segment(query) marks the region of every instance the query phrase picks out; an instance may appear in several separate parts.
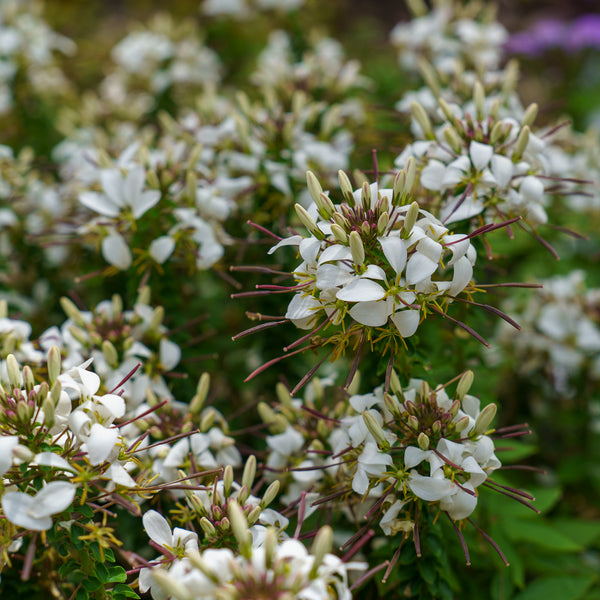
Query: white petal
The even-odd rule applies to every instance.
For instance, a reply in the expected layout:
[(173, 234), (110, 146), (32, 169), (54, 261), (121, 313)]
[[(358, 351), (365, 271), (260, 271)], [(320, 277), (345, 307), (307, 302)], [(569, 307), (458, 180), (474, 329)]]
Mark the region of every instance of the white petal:
[(442, 245), (438, 242), (428, 237), (425, 237), (419, 241), (416, 247), (417, 252), (426, 256), (431, 260), (436, 262), (436, 263), (440, 260), (443, 249)]
[(34, 496), (32, 505), (28, 511), (29, 515), (38, 519), (62, 512), (71, 505), (77, 489), (75, 485), (69, 482), (59, 481), (54, 481), (49, 483), (44, 487)]
[(378, 238), (383, 252), (390, 265), (399, 276), (406, 266), (407, 256), (407, 250), (404, 241), (397, 237), (392, 237), (391, 236)]
[(309, 295), (305, 296), (300, 293), (294, 296), (288, 306), (285, 316), (287, 318), (294, 322), (298, 327), (307, 329), (311, 327), (311, 322), (316, 319), (319, 311), (322, 307), (320, 302), (314, 297)]
[(494, 147), (490, 145), (480, 143), (476, 141), (471, 141), (469, 153), (474, 166), (479, 171), (488, 165), (494, 153)]
[(455, 296), (463, 290), (468, 284), (471, 281), (473, 273), (473, 267), (467, 257), (463, 255), (454, 265), (454, 270), (453, 279), (451, 284), (447, 291), (448, 295)]
[(85, 389), (86, 394), (90, 396), (94, 395), (98, 390), (100, 386), (100, 378), (95, 372), (89, 371), (82, 365), (77, 369), (77, 372)]
[(401, 336), (405, 338), (412, 336), (416, 331), (420, 322), (420, 314), (419, 310), (409, 309), (406, 309), (395, 312), (390, 318), (397, 328)]
[(410, 490), (418, 497), (427, 501), (438, 501), (449, 495), (453, 492), (454, 484), (449, 480), (443, 477), (438, 478), (423, 476), (413, 471), (410, 475), (407, 484)]
[(77, 472), (77, 470), (63, 457), (52, 452), (43, 452), (37, 454), (31, 464), (36, 465), (54, 468), (70, 472)]
[(129, 248), (123, 237), (117, 233), (113, 233), (102, 240), (101, 248), (103, 256), (107, 262), (121, 270), (127, 270), (131, 264), (132, 260)]
[(407, 469), (413, 468), (429, 457), (432, 451), (430, 450), (424, 451), (414, 446), (409, 446), (405, 449), (404, 460), (404, 467)]
[(175, 241), (171, 236), (165, 235), (153, 240), (149, 247), (149, 254), (157, 263), (162, 264), (170, 257), (175, 247)]
[(29, 510), (34, 503), (34, 499), (26, 494), (21, 492), (5, 492), (1, 501), (3, 511), (6, 518), (14, 524), (35, 531), (42, 531), (52, 528), (52, 519), (48, 516), (40, 518), (34, 518), (29, 514)]
[(385, 296), (385, 291), (383, 287), (374, 281), (367, 279), (358, 278), (337, 292), (336, 297), (341, 300), (348, 302), (364, 302), (373, 301), (381, 299)]
[(290, 237), (281, 239), (279, 242), (268, 250), (268, 254), (271, 254), (281, 247), (293, 245), (294, 246), (298, 246), (304, 238), (299, 235), (295, 235)]
[(17, 445), (19, 440), (18, 436), (0, 436), (0, 476), (2, 475), (11, 468), (13, 456), (12, 449)]
[(126, 201), (123, 195), (124, 187), (124, 181), (119, 169), (105, 169), (101, 171), (100, 178), (104, 192), (111, 202), (112, 201), (120, 210), (126, 206)]
[(509, 184), (514, 172), (514, 163), (508, 157), (495, 154), (491, 160), (491, 169), (499, 187), (502, 188), (506, 188)]
[(360, 302), (353, 306), (349, 311), (349, 315), (356, 321), (361, 324), (372, 327), (377, 327), (385, 325), (391, 312), (391, 303), (386, 300), (380, 301)]
[(371, 264), (367, 266), (367, 267), (364, 273), (359, 276), (364, 278), (380, 280), (385, 281), (386, 279), (385, 271), (377, 265)]
[(117, 394), (104, 394), (106, 395), (94, 397), (96, 400), (108, 409), (114, 418), (118, 418), (122, 417), (125, 413), (126, 409), (126, 405), (124, 399)]
[(104, 475), (104, 478), (108, 478), (118, 485), (126, 487), (135, 487), (137, 482), (132, 478), (124, 467), (118, 464), (111, 464)]
[(89, 460), (92, 465), (97, 465), (106, 460), (117, 442), (119, 437), (118, 429), (114, 428), (107, 428), (98, 423), (94, 423), (91, 427), (89, 438), (85, 441)]
[(84, 192), (80, 194), (79, 199), (80, 203), (86, 207), (106, 217), (118, 217), (120, 213), (120, 208), (105, 195), (94, 192)]
[(168, 545), (172, 545), (173, 534), (167, 521), (161, 514), (154, 510), (150, 510), (145, 513), (144, 514), (142, 519), (144, 528), (151, 540), (162, 546)]
[(328, 262), (336, 260), (350, 260), (352, 256), (350, 248), (339, 244), (335, 244), (326, 248), (321, 254), (318, 261), (319, 266), (325, 262)]
[(174, 368), (178, 364), (181, 357), (181, 350), (179, 346), (173, 342), (164, 338), (160, 342), (159, 350), (160, 362), (165, 369), (170, 370)]
[[(446, 511), (453, 520), (458, 520), (466, 518), (472, 513), (476, 506), (477, 502), (477, 496), (471, 494), (458, 488), (457, 487), (457, 492), (441, 500), (440, 504), (440, 508)], [(471, 486), (466, 482), (463, 487), (472, 490)]]
[(409, 259), (406, 271), (406, 280), (408, 284), (415, 284), (427, 278), (435, 272), (438, 266), (437, 262), (418, 252), (416, 252)]
[(443, 177), (445, 172), (445, 168), (444, 164), (433, 159), (423, 170), (421, 173), (420, 180), (421, 185), (427, 189), (432, 190), (440, 190)]
[(132, 213), (134, 218), (137, 219), (141, 217), (144, 213), (157, 204), (161, 197), (161, 193), (157, 190), (148, 190), (143, 192), (138, 199), (137, 198), (135, 204), (132, 208)]
[(519, 188), (520, 193), (529, 201), (540, 201), (543, 196), (544, 192), (544, 186), (541, 180), (536, 177), (532, 176), (528, 176), (523, 179)]

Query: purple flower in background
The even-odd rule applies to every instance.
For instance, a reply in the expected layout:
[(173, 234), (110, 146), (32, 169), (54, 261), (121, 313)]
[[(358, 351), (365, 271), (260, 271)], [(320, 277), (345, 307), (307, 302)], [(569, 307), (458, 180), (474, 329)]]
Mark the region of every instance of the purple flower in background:
[(506, 51), (510, 54), (520, 54), (532, 56), (539, 56), (550, 49), (559, 48), (569, 52), (576, 52), (588, 47), (600, 48), (600, 14), (588, 14), (577, 18), (574, 22), (567, 23), (556, 18), (546, 18), (538, 21), (528, 30), (512, 35), (505, 46)]
[(565, 48), (569, 51), (577, 51), (587, 47), (596, 48), (600, 48), (600, 14), (588, 14), (580, 17), (575, 20), (570, 27), (565, 42)]
[(509, 53), (524, 54), (532, 56), (538, 56), (542, 54), (550, 48), (562, 46), (568, 32), (569, 26), (559, 19), (552, 18), (548, 18), (537, 21), (529, 30), (512, 35), (507, 43), (506, 48)]

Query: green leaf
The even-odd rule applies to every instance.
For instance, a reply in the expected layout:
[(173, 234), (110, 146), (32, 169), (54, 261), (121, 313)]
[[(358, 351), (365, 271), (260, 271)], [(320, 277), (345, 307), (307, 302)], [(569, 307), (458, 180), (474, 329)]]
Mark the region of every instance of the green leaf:
[[(491, 526), (491, 536), (501, 549), (509, 563), (510, 566), (502, 571), (513, 584), (522, 589), (525, 584), (525, 575), (523, 562), (520, 554), (508, 538), (504, 529), (503, 530), (497, 522)], [(492, 551), (496, 554), (495, 550)]]
[(109, 576), (106, 582), (115, 583), (122, 583), (127, 580), (127, 576), (126, 572), (124, 568), (120, 566), (113, 566), (108, 569)]
[(112, 589), (113, 596), (115, 600), (119, 600), (122, 598), (130, 598), (139, 599), (139, 595), (129, 586), (125, 584), (118, 584)]
[(570, 600), (578, 600), (594, 582), (595, 577), (567, 576), (553, 576), (541, 578), (536, 580), (521, 593), (516, 596), (514, 600), (547, 600), (551, 599)]
[(512, 522), (505, 530), (507, 537), (513, 541), (525, 541), (547, 549), (564, 552), (575, 552), (583, 550), (583, 546), (557, 530), (550, 524), (541, 520), (537, 521), (519, 519)]
[(567, 518), (557, 519), (552, 521), (553, 526), (559, 531), (566, 536), (585, 547), (589, 546), (594, 542), (598, 541), (600, 537), (600, 522), (580, 519)]
[(534, 444), (530, 444), (518, 441), (510, 441), (510, 450), (503, 450), (498, 452), (498, 458), (501, 460), (503, 464), (514, 464), (537, 453), (539, 449)]

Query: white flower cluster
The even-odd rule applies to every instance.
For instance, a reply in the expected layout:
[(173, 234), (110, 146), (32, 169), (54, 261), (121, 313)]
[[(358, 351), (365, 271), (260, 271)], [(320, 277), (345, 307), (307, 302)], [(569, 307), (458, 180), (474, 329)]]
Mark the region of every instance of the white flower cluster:
[(41, 4), (30, 0), (4, 0), (0, 6), (0, 114), (10, 111), (14, 103), (13, 90), (14, 81), (21, 70), (32, 87), (38, 94), (59, 93), (70, 85), (64, 74), (56, 64), (56, 54), (71, 55), (76, 52), (76, 45), (72, 40), (51, 30), (41, 17)]
[(420, 182), (423, 187), (439, 195), (440, 217), (445, 224), (465, 220), (483, 213), (488, 222), (521, 216), (533, 228), (546, 223), (548, 218), (545, 209), (547, 201), (546, 180), (551, 173), (544, 133), (535, 134), (529, 129), (537, 113), (537, 105), (531, 105), (520, 119), (499, 116), (500, 102), (487, 102), (482, 85), (476, 81), (473, 90), (473, 110), (439, 100), (439, 110), (445, 121), (434, 129), (423, 108), (413, 103), (413, 114), (420, 127), (420, 139), (405, 148), (395, 161), (397, 167), (402, 168), (410, 157), (415, 157), (420, 168)]
[(536, 372), (548, 373), (554, 386), (559, 392), (568, 393), (576, 376), (585, 373), (584, 379), (600, 380), (600, 322), (598, 317), (600, 305), (600, 289), (586, 289), (584, 271), (576, 270), (567, 275), (542, 281), (544, 287), (522, 304), (511, 302), (510, 310), (523, 328), (519, 335), (514, 335), (504, 327), (500, 327), (496, 337), (496, 347), (492, 360), (513, 363), (521, 375), (528, 376)]
[(146, 29), (131, 32), (114, 47), (111, 54), (113, 59), (120, 69), (110, 75), (113, 86), (116, 80), (121, 80), (123, 87), (127, 89), (129, 77), (152, 94), (160, 94), (172, 86), (195, 87), (217, 84), (220, 80), (220, 62), (216, 53), (202, 44), (200, 33), (190, 23), (176, 24), (167, 13), (156, 15)]
[(456, 0), (438, 0), (429, 14), (423, 2), (408, 3), (418, 12), (410, 22), (396, 24), (390, 35), (393, 46), (398, 50), (398, 58), (402, 67), (410, 71), (417, 71), (419, 59), (427, 59), (439, 70), (446, 73), (451, 73), (467, 66), (478, 71), (492, 70), (497, 68), (502, 57), (502, 45), (509, 35), (506, 29), (482, 10), (480, 15), (474, 14), (478, 7), (468, 5), (464, 7)]
[(329, 552), (332, 533), (330, 527), (322, 528), (318, 534), (311, 553), (298, 539), (290, 538), (279, 540), (274, 529), (268, 529), (259, 544), (253, 543), (242, 510), (234, 504), (237, 509), (230, 514), (233, 529), (241, 547), (241, 554), (226, 547), (205, 549), (199, 552), (197, 534), (176, 528), (172, 533), (165, 519), (153, 511), (144, 515), (144, 524), (150, 537), (159, 544), (167, 549), (172, 557), (176, 557), (168, 568), (160, 565), (140, 572), (140, 591), (149, 590), (155, 600), (170, 598), (174, 600), (242, 600), (261, 597), (277, 598), (282, 597), (303, 600), (351, 600), (352, 596), (348, 585), (348, 571), (365, 569), (364, 563), (346, 563)]
[[(263, 88), (280, 90), (289, 94), (295, 89), (300, 89), (313, 92), (317, 96), (339, 101), (348, 92), (368, 86), (370, 81), (360, 73), (360, 63), (356, 60), (346, 60), (342, 45), (336, 40), (331, 38), (318, 38), (310, 48), (304, 52), (300, 61), (296, 61), (292, 48), (292, 40), (287, 32), (278, 29), (270, 34), (268, 44), (259, 56), (257, 69), (251, 76), (253, 82)], [(355, 118), (362, 117), (362, 110), (359, 103), (346, 100), (340, 104), (340, 111), (350, 113), (355, 112)]]
[[(89, 362), (67, 370), (60, 375), (60, 357), (57, 347), (52, 347), (48, 355), (49, 383), (35, 384), (32, 369), (27, 366), (21, 370), (13, 354), (6, 358), (6, 377), (2, 377), (0, 397), (0, 442), (3, 458), (0, 468), (4, 479), (1, 502), (4, 515), (11, 523), (27, 529), (39, 531), (52, 527), (52, 515), (62, 513), (71, 505), (80, 484), (73, 481), (74, 475), (85, 471), (89, 472), (88, 484), (94, 480), (102, 480), (104, 485), (132, 488), (136, 485), (129, 472), (137, 467), (134, 462), (121, 458), (121, 452), (126, 446), (126, 441), (113, 423), (125, 414), (125, 401), (117, 394), (97, 395), (100, 384), (99, 376), (87, 370)], [(42, 488), (33, 485), (33, 477), (22, 477), (24, 470), (42, 478)], [(15, 472), (10, 472), (12, 467), (18, 467)]]
[(477, 489), (501, 463), (495, 456), (493, 441), (486, 433), (495, 412), (495, 405), (490, 405), (481, 411), (479, 399), (466, 393), (460, 400), (451, 398), (442, 386), (432, 390), (421, 380), (411, 380), (398, 397), (386, 396), (380, 387), (371, 394), (351, 397), (350, 401), (359, 414), (342, 420), (341, 426), (347, 437), (347, 444), (359, 450), (351, 488), (359, 494), (379, 495), (385, 490), (395, 490), (386, 497), (386, 508), (380, 523), (387, 536), (405, 528), (406, 519), (398, 519), (398, 515), (416, 499), (436, 504), (454, 520), (464, 519), (472, 513), (477, 503)]
[(206, 15), (211, 16), (232, 18), (240, 20), (245, 20), (254, 17), (262, 11), (276, 10), (284, 12), (291, 12), (296, 10), (303, 6), (305, 0), (203, 0), (200, 6), (200, 10)]
[(289, 305), (285, 316), (301, 329), (312, 329), (324, 316), (334, 323), (342, 323), (347, 315), (361, 327), (385, 327), (391, 324), (402, 338), (413, 335), (425, 313), (426, 304), (448, 302), (463, 291), (471, 281), (476, 253), (467, 236), (451, 233), (435, 216), (416, 205), (399, 202), (400, 193), (393, 189), (380, 189), (377, 184), (364, 185), (362, 189), (352, 191), (348, 179), (340, 179), (345, 201), (336, 205), (323, 193), (316, 179), (309, 173), (309, 187), (314, 201), (307, 211), (297, 205), (298, 215), (309, 230), (310, 236), (294, 235), (279, 242), (270, 252), (287, 245), (297, 246), (303, 261), (293, 272), (297, 285), (292, 289), (297, 291)]

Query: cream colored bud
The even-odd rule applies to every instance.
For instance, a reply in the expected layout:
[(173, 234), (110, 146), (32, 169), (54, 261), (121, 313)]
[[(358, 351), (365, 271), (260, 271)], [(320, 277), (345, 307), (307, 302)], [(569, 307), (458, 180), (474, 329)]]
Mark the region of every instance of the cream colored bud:
[(429, 12), (427, 6), (423, 0), (407, 0), (408, 7), (414, 18), (423, 17)]
[(504, 141), (505, 134), (504, 129), (504, 123), (501, 121), (497, 121), (493, 127), (490, 136), (490, 141), (492, 145), (496, 144), (496, 143)]
[(402, 228), (401, 237), (406, 240), (410, 236), (419, 215), (419, 206), (417, 202), (413, 201), (407, 210)]
[(199, 428), (201, 432), (205, 432), (209, 430), (214, 424), (216, 417), (216, 412), (211, 408), (204, 414), (201, 420)]
[(252, 551), (252, 537), (248, 528), (248, 524), (242, 508), (234, 501), (229, 501), (228, 508), (229, 519), (232, 531), (239, 545), (240, 553), (246, 558), (250, 558)]
[(243, 472), (242, 481), (242, 485), (248, 487), (246, 488), (251, 489), (253, 485), (256, 472), (257, 463), (255, 455), (250, 455), (247, 460)]
[(346, 201), (350, 206), (354, 206), (354, 202), (353, 189), (351, 182), (349, 178), (344, 171), (340, 170), (339, 169), (338, 174), (339, 185), (343, 196)]
[(204, 405), (209, 391), (210, 385), (210, 377), (209, 373), (205, 372), (200, 377), (197, 385), (196, 392), (190, 404), (190, 412), (193, 414), (198, 414)]
[(163, 321), (165, 314), (164, 306), (157, 306), (154, 310), (149, 323), (149, 327), (148, 327), (150, 331), (158, 331)]
[(75, 304), (67, 297), (61, 297), (60, 302), (62, 308), (66, 315), (76, 324), (81, 327), (85, 327), (86, 324), (82, 314)]
[(33, 372), (29, 365), (25, 365), (22, 371), (23, 383), (24, 387), (27, 392), (31, 392), (35, 385), (35, 380)]
[(443, 131), (443, 134), (445, 139), (455, 153), (460, 154), (463, 146), (463, 142), (457, 132), (455, 128), (451, 126), (447, 126)]
[(230, 494), (232, 488), (234, 477), (233, 469), (231, 465), (226, 465), (223, 471), (223, 476), (222, 476), (224, 488), (224, 492), (226, 497)]
[(196, 144), (192, 149), (187, 160), (185, 164), (185, 170), (195, 170), (200, 159), (203, 149), (203, 144)]
[(59, 381), (55, 381), (50, 391), (50, 397), (53, 403), (53, 406), (56, 407), (59, 403), (62, 391), (62, 389), (61, 385)]
[(514, 163), (518, 162), (521, 158), (528, 144), (529, 140), (530, 130), (529, 126), (525, 126), (520, 131), (515, 144), (512, 159)]
[(419, 421), (417, 417), (411, 414), (406, 419), (407, 424), (415, 433), (419, 431), (420, 427), (420, 425)]
[(360, 387), (361, 376), (359, 370), (357, 370), (350, 384), (347, 389), (348, 394), (351, 396), (357, 394)]
[(313, 201), (318, 205), (320, 196), (323, 192), (322, 186), (315, 175), (314, 175), (310, 170), (306, 172), (306, 177), (308, 190)]
[(418, 445), (421, 450), (425, 451), (429, 450), (430, 446), (430, 440), (428, 436), (423, 432), (421, 432), (418, 436), (417, 441)]
[(157, 172), (151, 169), (146, 172), (146, 181), (149, 188), (155, 190), (160, 190), (161, 184)]
[(383, 236), (387, 229), (387, 227), (389, 223), (389, 216), (388, 212), (383, 212), (380, 216), (377, 223), (377, 233), (379, 236)]
[(263, 545), (264, 551), (265, 568), (268, 570), (272, 568), (276, 550), (277, 546), (277, 534), (274, 528), (268, 527), (265, 533), (265, 537)]
[(150, 286), (146, 285), (139, 290), (138, 295), (136, 300), (136, 304), (145, 304), (145, 305), (149, 304), (151, 295), (151, 290)]
[(461, 376), (457, 386), (456, 393), (456, 398), (461, 401), (464, 397), (469, 391), (473, 383), (474, 379), (474, 373), (470, 370), (466, 370)]
[(387, 452), (390, 448), (390, 444), (386, 438), (383, 428), (375, 418), (372, 413), (365, 411), (362, 415), (363, 420), (367, 428), (375, 440), (378, 446), (383, 452)]
[(118, 353), (114, 345), (108, 340), (104, 340), (102, 343), (102, 351), (108, 363), (111, 368), (117, 368), (119, 361)]
[(336, 223), (331, 224), (331, 231), (334, 236), (336, 240), (342, 244), (346, 245), (349, 243), (348, 236), (344, 230)]
[(368, 182), (363, 182), (361, 189), (361, 193), (362, 205), (365, 210), (369, 210), (371, 207), (373, 199), (371, 193), (371, 188)]
[(400, 403), (396, 397), (386, 393), (384, 395), (384, 403), (388, 411), (395, 417), (400, 417), (401, 413), (401, 408)]
[(390, 388), (394, 394), (398, 396), (403, 399), (403, 395), (402, 386), (397, 374), (392, 368), (390, 376)]
[(462, 432), (470, 423), (470, 418), (466, 415), (454, 422), (455, 426), (455, 430), (458, 432)]
[(262, 401), (257, 404), (258, 413), (262, 421), (267, 425), (269, 425), (275, 421), (276, 414), (268, 404)]
[(348, 232), (351, 228), (350, 222), (341, 213), (337, 212), (332, 215), (332, 220), (346, 232)]
[(424, 80), (426, 84), (434, 95), (434, 96), (438, 97), (441, 91), (439, 82), (435, 71), (429, 62), (423, 58), (418, 59), (418, 67)]
[(349, 236), (349, 245), (352, 256), (353, 261), (356, 265), (360, 267), (364, 264), (365, 258), (365, 253), (364, 248), (361, 237), (357, 231), (352, 231)]
[(513, 93), (516, 88), (519, 76), (519, 62), (515, 59), (511, 59), (507, 64), (504, 70), (504, 75), (502, 83), (502, 95), (505, 97), (509, 97)]
[(255, 525), (259, 518), (262, 512), (262, 508), (259, 506), (254, 506), (256, 507), (252, 508), (248, 515), (247, 519), (248, 521), (248, 525), (251, 527)]
[(211, 522), (206, 517), (202, 517), (199, 522), (202, 529), (206, 537), (212, 537), (216, 535), (217, 531)]
[(531, 103), (527, 108), (522, 119), (521, 123), (521, 127), (530, 126), (532, 125), (536, 118), (538, 113), (538, 105), (535, 103)]
[(309, 579), (313, 579), (317, 577), (318, 570), (322, 563), (326, 555), (330, 553), (333, 545), (333, 530), (329, 525), (325, 525), (319, 530), (314, 539), (311, 549), (311, 554), (313, 555), (314, 559), (309, 575)]
[(440, 108), (445, 118), (452, 123), (455, 121), (455, 116), (452, 111), (449, 104), (441, 97), (438, 97), (437, 101)]
[(479, 414), (476, 420), (474, 428), (472, 433), (476, 435), (483, 435), (487, 433), (492, 422), (496, 415), (497, 409), (496, 404), (492, 403), (484, 408)]
[(335, 211), (335, 207), (333, 203), (329, 197), (325, 193), (321, 193), (318, 198), (317, 205), (319, 214), (325, 219), (330, 219)]
[(0, 319), (3, 319), (8, 317), (8, 305), (6, 300), (2, 299), (1, 301), (0, 299)]
[(6, 365), (8, 377), (10, 385), (14, 388), (20, 388), (22, 383), (22, 379), (19, 364), (17, 360), (13, 354), (9, 354), (6, 359)]
[(418, 123), (422, 130), (425, 137), (429, 139), (433, 139), (435, 138), (432, 127), (431, 122), (425, 110), (421, 104), (415, 101), (411, 102), (411, 112), (414, 119)]
[(280, 486), (280, 481), (276, 480), (271, 483), (266, 490), (260, 503), (260, 506), (264, 509), (270, 505), (277, 496), (279, 492)]
[(485, 110), (485, 92), (483, 86), (480, 81), (476, 81), (474, 85), (473, 94), (473, 100), (475, 105), (477, 118), (480, 122), (484, 118)]
[(319, 240), (325, 239), (325, 234), (319, 229), (316, 223), (305, 209), (299, 204), (295, 204), (295, 210), (298, 217), (302, 223), (311, 234)]

